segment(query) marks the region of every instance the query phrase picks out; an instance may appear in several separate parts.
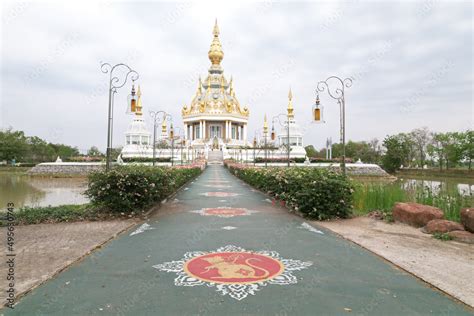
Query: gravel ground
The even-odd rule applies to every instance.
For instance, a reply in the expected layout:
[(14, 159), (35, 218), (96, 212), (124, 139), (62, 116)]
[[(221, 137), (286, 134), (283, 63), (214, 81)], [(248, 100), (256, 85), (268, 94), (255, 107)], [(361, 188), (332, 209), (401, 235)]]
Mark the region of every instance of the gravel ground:
[(392, 224), (366, 217), (358, 217), (353, 219), (324, 222), (314, 222), (373, 252), (405, 270), (474, 308), (474, 245), (465, 244), (452, 241), (442, 241), (435, 239), (430, 235), (423, 233), (418, 229), (399, 223)]
[[(28, 225), (15, 227), (15, 288), (17, 297), (37, 286), (93, 250), (136, 223), (134, 220), (112, 220), (114, 221), (83, 222), (48, 224)], [(7, 289), (6, 279), (7, 271), (6, 264), (1, 264), (0, 269), (0, 289)], [(0, 300), (4, 303), (6, 296), (5, 291), (0, 291)], [(6, 228), (0, 227), (0, 236), (6, 236)], [(0, 254), (2, 258), (6, 258), (5, 247), (2, 247)]]

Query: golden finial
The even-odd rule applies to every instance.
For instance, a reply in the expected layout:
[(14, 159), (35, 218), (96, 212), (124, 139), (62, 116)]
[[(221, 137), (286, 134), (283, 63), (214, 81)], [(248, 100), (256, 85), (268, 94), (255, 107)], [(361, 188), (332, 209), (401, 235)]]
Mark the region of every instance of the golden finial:
[(216, 17), (215, 24), (213, 31), (214, 36), (217, 37), (219, 36), (219, 30), (217, 20), (217, 19)]
[(222, 75), (220, 84), (221, 86), (221, 90), (223, 93), (225, 85), (224, 79), (224, 75), (223, 77)]
[(198, 87), (197, 91), (198, 95), (201, 95), (202, 93), (202, 81), (200, 76), (199, 75)]
[(214, 36), (208, 54), (208, 56), (210, 60), (213, 65), (219, 65), (223, 58), (224, 54), (222, 50), (222, 47), (219, 38), (219, 30), (217, 22), (217, 18), (215, 24), (213, 31)]
[(135, 114), (141, 116), (142, 114), (142, 104), (141, 97), (142, 93), (141, 92), (140, 85), (138, 85), (137, 94), (137, 101), (136, 110)]
[(268, 128), (267, 117), (265, 113), (264, 118), (264, 125), (263, 127), (265, 135), (268, 131)]
[(292, 95), (291, 86), (288, 94), (288, 107), (287, 109), (288, 113), (288, 117), (290, 118), (294, 118), (293, 108), (292, 101)]

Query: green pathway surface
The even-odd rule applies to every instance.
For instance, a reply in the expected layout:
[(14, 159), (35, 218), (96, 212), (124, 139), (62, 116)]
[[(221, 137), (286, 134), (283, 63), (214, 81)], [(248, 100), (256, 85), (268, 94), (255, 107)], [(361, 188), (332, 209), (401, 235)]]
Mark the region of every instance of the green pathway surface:
[[(148, 226), (139, 226), (123, 235), (22, 298), (13, 310), (1, 310), (7, 315), (248, 315), (470, 315), (472, 311), (412, 276), (365, 250), (321, 228), (304, 225), (304, 220), (275, 205), (264, 195), (250, 188), (219, 165), (212, 165), (200, 176), (164, 205), (156, 216), (147, 221)], [(202, 212), (216, 213), (215, 207), (225, 207), (223, 212), (246, 213), (231, 217), (206, 215)], [(239, 194), (225, 197), (206, 196), (206, 192), (221, 192), (213, 195)], [(211, 255), (218, 250), (221, 254)]]

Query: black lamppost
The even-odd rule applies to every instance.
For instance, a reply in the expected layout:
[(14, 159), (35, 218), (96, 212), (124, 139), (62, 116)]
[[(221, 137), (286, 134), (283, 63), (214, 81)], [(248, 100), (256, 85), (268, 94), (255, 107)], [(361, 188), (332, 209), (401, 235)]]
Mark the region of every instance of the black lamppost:
[[(291, 149), (290, 142), (290, 120), (288, 114), (280, 113), (272, 118), (272, 140), (275, 140), (274, 122), (276, 121), (278, 122), (280, 126), (285, 127), (285, 124), (286, 124), (287, 134), (287, 140), (286, 144), (287, 150), (287, 167), (290, 167), (290, 153)], [(280, 117), (286, 117), (286, 123), (283, 123), (281, 121)]]
[[(341, 165), (343, 174), (346, 175), (346, 168), (345, 141), (345, 88), (350, 88), (352, 85), (352, 79), (348, 78), (342, 79), (336, 76), (330, 76), (324, 81), (320, 81), (317, 85), (317, 97), (316, 102), (319, 106), (319, 92), (328, 91), (329, 96), (337, 101), (340, 107), (340, 131), (342, 147), (342, 163)], [(335, 89), (331, 90), (330, 83), (335, 81)], [(315, 111), (313, 115), (315, 120), (319, 114)], [(314, 111), (320, 107), (317, 106)]]
[[(113, 134), (113, 110), (114, 96), (118, 89), (124, 86), (128, 80), (129, 75), (134, 83), (139, 78), (139, 74), (134, 70), (131, 69), (128, 65), (121, 63), (117, 64), (113, 66), (108, 63), (101, 63), (101, 71), (106, 74), (109, 73), (109, 88), (108, 111), (108, 120), (107, 139), (106, 162), (106, 172), (110, 171), (111, 163), (112, 142)], [(119, 77), (114, 74), (114, 71), (119, 68), (125, 68), (127, 71), (125, 78), (121, 83)]]
[[(166, 120), (170, 121), (172, 120), (172, 116), (164, 111), (159, 110), (161, 111), (149, 111), (150, 116), (153, 118), (153, 163), (152, 161), (153, 166), (155, 166), (156, 154), (156, 131), (157, 125), (162, 123)], [(162, 118), (160, 120), (160, 114), (162, 114)]]

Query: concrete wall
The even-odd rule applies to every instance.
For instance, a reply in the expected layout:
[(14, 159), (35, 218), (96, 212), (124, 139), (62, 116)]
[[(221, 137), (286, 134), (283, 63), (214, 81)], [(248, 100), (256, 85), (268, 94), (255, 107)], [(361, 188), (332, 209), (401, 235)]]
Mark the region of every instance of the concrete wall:
[(63, 174), (82, 175), (86, 175), (93, 171), (101, 170), (105, 168), (105, 163), (74, 163), (62, 162), (60, 163), (42, 163), (37, 165), (28, 171), (28, 173), (33, 174)]

